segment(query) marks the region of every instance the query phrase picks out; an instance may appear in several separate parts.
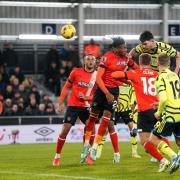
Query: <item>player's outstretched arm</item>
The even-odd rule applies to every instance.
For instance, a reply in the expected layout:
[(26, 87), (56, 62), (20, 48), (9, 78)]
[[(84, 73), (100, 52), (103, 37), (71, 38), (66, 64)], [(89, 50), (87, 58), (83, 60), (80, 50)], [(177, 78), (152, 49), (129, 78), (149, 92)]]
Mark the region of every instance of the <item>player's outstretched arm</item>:
[(106, 96), (107, 100), (109, 104), (112, 104), (114, 100), (114, 96), (109, 92), (104, 83), (102, 79), (103, 76), (105, 72), (105, 68), (101, 67), (99, 67), (97, 72), (96, 81), (97, 84), (101, 90), (102, 92), (103, 90), (103, 92)]
[(125, 78), (125, 73), (122, 71), (115, 71), (117, 72), (113, 72), (111, 75), (112, 77), (116, 79), (120, 79)]
[(59, 112), (62, 112), (64, 108), (64, 101), (68, 93), (70, 88), (71, 88), (72, 84), (67, 80), (65, 84), (62, 89), (59, 99), (59, 110), (58, 108)]
[(179, 75), (180, 73), (180, 52), (177, 52), (176, 60), (176, 64), (175, 73)]
[(134, 66), (133, 64), (132, 69), (139, 69), (139, 67), (134, 61)]
[(139, 54), (135, 51), (135, 48), (131, 49), (131, 51), (129, 53), (129, 58), (132, 59), (136, 58)]
[(105, 68), (99, 67), (98, 68), (96, 79), (96, 82), (99, 87), (104, 93), (104, 94), (108, 94), (109, 92), (104, 83), (102, 79), (103, 76), (105, 72)]

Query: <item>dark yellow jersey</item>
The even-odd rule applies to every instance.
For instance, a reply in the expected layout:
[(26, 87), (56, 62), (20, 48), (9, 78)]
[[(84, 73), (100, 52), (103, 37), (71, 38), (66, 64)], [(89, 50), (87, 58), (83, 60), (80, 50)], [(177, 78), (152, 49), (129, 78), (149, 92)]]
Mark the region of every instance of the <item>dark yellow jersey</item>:
[[(161, 71), (159, 75), (157, 77), (155, 81), (156, 90), (159, 98), (160, 104), (158, 110), (163, 115), (165, 116), (167, 122), (179, 122), (180, 120), (180, 80), (177, 74), (173, 72), (168, 69)], [(165, 102), (166, 103), (161, 103), (161, 102)]]
[(127, 85), (119, 86), (119, 94), (117, 106), (116, 111), (118, 112), (122, 112), (126, 111), (131, 110), (131, 106), (130, 106), (132, 99), (132, 95), (133, 97), (134, 90), (132, 86), (125, 84)]
[(165, 54), (169, 56), (170, 57), (175, 58), (177, 54), (176, 48), (175, 50), (171, 45), (161, 42), (156, 42), (156, 47), (158, 47), (154, 50), (148, 50), (144, 48), (142, 44), (137, 45), (135, 48), (135, 52), (139, 54), (146, 53), (150, 54), (151, 56), (151, 63), (152, 69), (158, 71), (157, 62), (157, 57), (161, 54)]

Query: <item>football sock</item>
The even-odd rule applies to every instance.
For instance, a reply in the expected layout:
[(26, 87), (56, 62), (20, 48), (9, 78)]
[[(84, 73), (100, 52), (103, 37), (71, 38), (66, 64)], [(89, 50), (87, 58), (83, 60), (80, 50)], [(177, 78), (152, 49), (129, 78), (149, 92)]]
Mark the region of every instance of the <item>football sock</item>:
[(172, 150), (172, 146), (170, 142), (167, 138), (161, 138), (161, 141), (164, 141)]
[(132, 152), (138, 151), (137, 150), (137, 136), (133, 137), (135, 136), (131, 136), (131, 142)]
[(97, 122), (98, 116), (99, 115), (92, 113), (91, 113), (87, 122), (86, 130), (85, 137), (85, 145), (87, 146), (89, 144), (89, 140), (90, 140), (93, 129), (95, 125), (96, 120)]
[(60, 154), (64, 144), (66, 140), (66, 138), (59, 136), (58, 141), (57, 139), (56, 152), (58, 154)]
[(149, 141), (145, 143), (144, 146), (145, 150), (152, 156), (158, 160), (160, 161), (164, 158), (163, 157), (157, 149), (152, 143), (151, 145), (151, 141), (150, 143)]
[(118, 153), (119, 151), (118, 141), (118, 137), (116, 131), (115, 131), (111, 133), (110, 134), (110, 138), (113, 146), (114, 152), (114, 153)]
[(106, 131), (107, 128), (110, 122), (110, 118), (108, 118), (103, 116), (102, 119), (102, 120), (99, 126), (98, 131), (98, 132), (95, 138), (94, 143), (95, 145), (96, 143), (97, 147), (100, 142), (103, 136), (105, 135)]
[(180, 155), (180, 149), (178, 152), (178, 155)]
[(157, 147), (160, 152), (168, 156), (172, 159), (178, 155), (163, 141), (160, 141), (160, 142)]
[(94, 142), (95, 136), (95, 134), (91, 135), (89, 142), (90, 145), (92, 146)]
[(98, 150), (100, 154), (101, 153), (103, 148), (106, 141), (106, 137), (108, 136), (104, 135), (101, 140), (99, 144), (98, 143), (97, 152)]

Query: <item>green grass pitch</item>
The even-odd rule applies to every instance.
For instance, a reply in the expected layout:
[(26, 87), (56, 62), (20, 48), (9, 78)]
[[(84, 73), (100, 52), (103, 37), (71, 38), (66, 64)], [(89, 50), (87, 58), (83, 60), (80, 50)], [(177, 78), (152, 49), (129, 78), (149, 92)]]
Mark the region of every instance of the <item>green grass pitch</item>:
[[(101, 159), (97, 160), (94, 165), (89, 166), (85, 164), (81, 164), (79, 163), (82, 144), (78, 143), (66, 143), (62, 152), (60, 166), (56, 168), (52, 167), (52, 160), (54, 156), (55, 144), (37, 144), (23, 145), (19, 144), (15, 145), (0, 145), (0, 180), (52, 180), (56, 179), (69, 180), (129, 180), (167, 180), (180, 180), (180, 169), (171, 176), (168, 171), (161, 173), (157, 173), (159, 163), (150, 163), (150, 156), (144, 152), (143, 148), (139, 145), (139, 152), (142, 157), (141, 159), (137, 159), (131, 158), (131, 146), (129, 142), (121, 142), (119, 143), (121, 154), (121, 162), (118, 164), (113, 164), (112, 161), (113, 157), (113, 153), (111, 143), (105, 143), (104, 150)], [(178, 150), (174, 144), (173, 145), (176, 151)]]

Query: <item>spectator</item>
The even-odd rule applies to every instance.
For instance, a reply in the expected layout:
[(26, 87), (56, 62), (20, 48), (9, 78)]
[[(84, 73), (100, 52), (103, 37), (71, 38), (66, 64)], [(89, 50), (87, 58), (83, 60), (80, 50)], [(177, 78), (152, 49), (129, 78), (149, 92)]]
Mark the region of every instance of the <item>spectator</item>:
[(16, 77), (19, 81), (21, 84), (24, 80), (24, 75), (21, 70), (20, 66), (16, 66), (12, 71), (11, 74), (16, 76)]
[(40, 99), (41, 99), (40, 93), (39, 93), (36, 85), (33, 85), (32, 88), (32, 90), (31, 94), (32, 92), (35, 96), (37, 103), (38, 105), (40, 103)]
[(43, 116), (47, 115), (46, 109), (46, 105), (42, 103), (40, 105), (39, 103), (39, 107), (38, 110), (39, 108), (38, 115)]
[(25, 113), (25, 108), (24, 101), (23, 97), (20, 97), (18, 100), (19, 116), (20, 115), (24, 115)]
[(19, 87), (19, 79), (15, 78), (14, 78), (12, 82), (13, 89), (15, 92), (18, 91)]
[(31, 98), (30, 101), (30, 103), (26, 109), (26, 115), (32, 115), (30, 116), (38, 115), (38, 105), (35, 98)]
[(12, 109), (11, 111), (12, 106), (12, 102), (11, 99), (7, 98), (9, 99), (6, 99), (3, 105), (3, 115), (6, 116), (11, 116), (12, 114)]
[(48, 69), (45, 73), (45, 77), (46, 81), (45, 83), (46, 85), (49, 89), (51, 91), (55, 93), (55, 95), (59, 95), (60, 87), (60, 82), (58, 68), (56, 62), (52, 61), (49, 68)]
[(13, 104), (12, 107), (12, 111), (11, 115), (13, 116), (17, 116), (20, 115), (19, 112), (19, 108), (17, 104)]
[(44, 103), (46, 106), (47, 104), (52, 102), (49, 98), (47, 94), (44, 94), (42, 97), (41, 103)]
[(60, 74), (60, 79), (64, 81), (66, 81), (66, 80), (68, 77), (73, 68), (73, 65), (71, 61), (66, 61), (65, 63), (65, 67), (61, 68), (60, 68), (59, 72)]
[(18, 62), (18, 58), (16, 53), (13, 49), (13, 45), (10, 43), (5, 43), (4, 45), (4, 49), (2, 55), (2, 59), (3, 65), (7, 66), (8, 68), (17, 66)]
[(0, 93), (2, 96), (5, 92), (6, 87), (6, 83), (3, 79), (3, 75), (1, 73), (0, 76)]
[(0, 74), (2, 74), (3, 78), (3, 79), (7, 84), (9, 81), (9, 79), (8, 74), (7, 74), (3, 65), (0, 65)]
[(29, 95), (31, 93), (33, 85), (34, 85), (32, 77), (29, 77), (25, 78), (25, 79), (22, 84), (24, 85), (25, 89), (25, 90)]
[(47, 106), (46, 111), (48, 115), (55, 115), (56, 114), (55, 109), (53, 103), (48, 103)]
[(68, 49), (68, 45), (66, 44), (64, 44), (64, 47), (60, 48), (59, 52), (59, 56), (60, 60), (66, 61), (67, 60), (69, 55), (67, 54), (69, 53), (67, 49)]
[(79, 65), (80, 67), (80, 64), (78, 52), (74, 45), (71, 44), (70, 46), (69, 44), (68, 57), (67, 61), (71, 61), (72, 62), (72, 66), (78, 67)]
[(60, 66), (59, 61), (59, 55), (57, 50), (57, 46), (56, 45), (52, 45), (46, 56), (46, 66), (47, 64), (46, 71), (48, 69), (52, 61), (56, 63), (56, 64), (59, 69), (59, 64)]
[(20, 97), (20, 92), (16, 91), (14, 95), (13, 100), (12, 99), (13, 104), (17, 104), (19, 100), (19, 99), (21, 96)]
[(94, 40), (92, 38), (89, 43), (89, 44), (86, 45), (84, 49), (84, 54), (83, 52), (84, 56), (88, 56), (86, 55), (91, 54), (97, 58), (99, 58), (101, 54), (100, 48), (98, 44), (95, 44)]
[(13, 86), (11, 85), (7, 85), (6, 90), (3, 96), (4, 96), (4, 99), (12, 99), (14, 95)]

